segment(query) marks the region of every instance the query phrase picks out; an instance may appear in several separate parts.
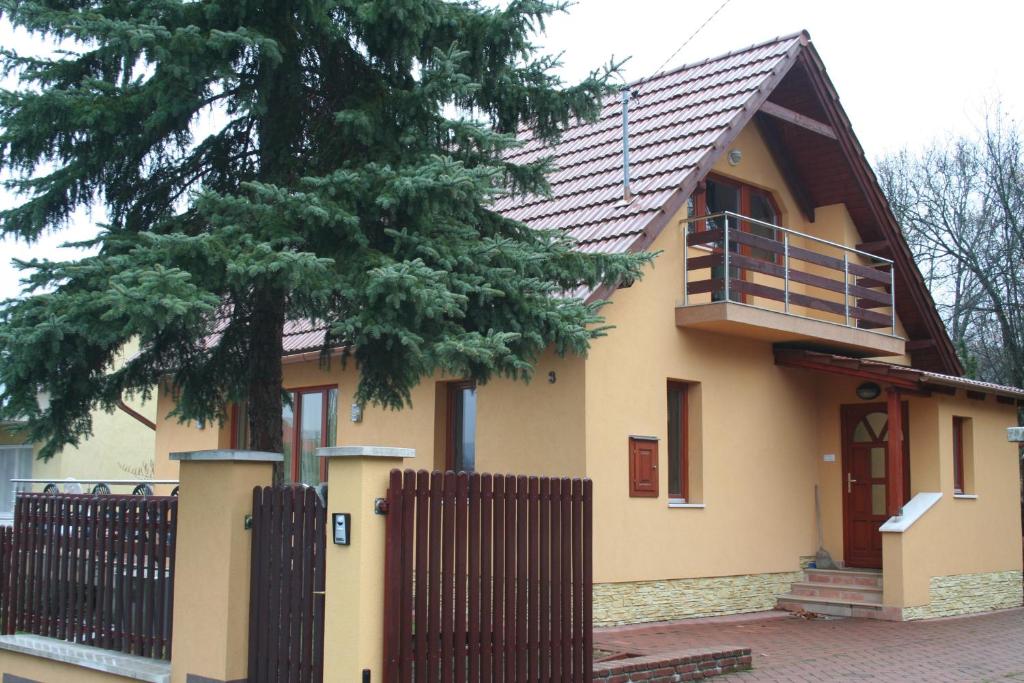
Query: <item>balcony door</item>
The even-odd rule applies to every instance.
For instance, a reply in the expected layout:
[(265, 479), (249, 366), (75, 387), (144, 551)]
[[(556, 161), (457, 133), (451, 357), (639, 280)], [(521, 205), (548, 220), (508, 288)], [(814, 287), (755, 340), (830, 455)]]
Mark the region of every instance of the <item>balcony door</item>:
[[(704, 189), (696, 194), (696, 215), (711, 215), (724, 212), (732, 212), (771, 225), (778, 225), (780, 214), (772, 196), (764, 190), (716, 176), (709, 176), (704, 183)], [(777, 230), (753, 221), (730, 218), (728, 222), (729, 231), (738, 230), (773, 240), (777, 239)], [(741, 250), (738, 242), (730, 241), (729, 248), (730, 253), (776, 264), (775, 252), (744, 245)], [(730, 266), (730, 279), (750, 279), (752, 272), (749, 268)], [(707, 221), (706, 227), (698, 225), (698, 229), (719, 229), (725, 224), (722, 218)], [(730, 291), (730, 301), (746, 302), (745, 296), (741, 292)], [(723, 267), (712, 268), (712, 279), (721, 279), (723, 274)], [(712, 301), (724, 300), (724, 291), (715, 290), (712, 294)]]

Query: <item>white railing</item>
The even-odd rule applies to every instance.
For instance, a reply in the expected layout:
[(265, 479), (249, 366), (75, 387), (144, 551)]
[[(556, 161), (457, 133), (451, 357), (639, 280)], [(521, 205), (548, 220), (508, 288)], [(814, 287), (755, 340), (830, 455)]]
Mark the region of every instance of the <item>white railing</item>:
[[(812, 311), (840, 317), (846, 326), (870, 329), (889, 328), (895, 337), (895, 290), (893, 274), (894, 261), (861, 250), (728, 211), (686, 219), (686, 245), (707, 250), (707, 254), (693, 257), (684, 249), (684, 279), (683, 306), (691, 305), (690, 296), (696, 294), (711, 294), (711, 302), (726, 301), (748, 303), (748, 299), (763, 299), (781, 302), (784, 313), (793, 314), (794, 306), (803, 309), (805, 318)], [(781, 280), (781, 287), (755, 281), (754, 275)], [(694, 281), (692, 274), (703, 269), (711, 272), (706, 278)], [(812, 294), (810, 288), (829, 292), (826, 296)], [(793, 291), (793, 284), (803, 285), (804, 291)], [(888, 309), (888, 313), (881, 313), (876, 309)]]
[(119, 487), (130, 488), (131, 495), (153, 495), (153, 486), (174, 486), (171, 495), (177, 495), (178, 480), (164, 479), (79, 479), (70, 477), (65, 479), (27, 478), (14, 478), (10, 479), (15, 495), (19, 492), (31, 492), (36, 488), (45, 493), (87, 493), (100, 495), (114, 493), (113, 487)]

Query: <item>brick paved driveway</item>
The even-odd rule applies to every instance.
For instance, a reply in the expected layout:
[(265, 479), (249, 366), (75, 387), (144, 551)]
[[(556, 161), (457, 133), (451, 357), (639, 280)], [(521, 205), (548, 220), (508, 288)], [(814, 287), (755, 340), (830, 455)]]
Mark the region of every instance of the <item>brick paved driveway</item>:
[(605, 650), (642, 653), (725, 644), (752, 648), (754, 670), (714, 679), (727, 683), (762, 681), (1024, 681), (1024, 609), (1012, 609), (984, 615), (917, 622), (897, 623), (856, 619), (806, 620), (791, 616), (771, 619), (712, 620), (696, 623), (600, 630), (595, 633), (595, 647)]

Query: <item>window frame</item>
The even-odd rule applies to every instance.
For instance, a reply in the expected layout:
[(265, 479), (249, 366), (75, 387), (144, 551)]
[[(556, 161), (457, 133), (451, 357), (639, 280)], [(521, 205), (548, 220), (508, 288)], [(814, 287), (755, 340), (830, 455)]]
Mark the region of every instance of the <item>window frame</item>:
[[(477, 390), (477, 383), (472, 380), (445, 381), (445, 471), (455, 471), (455, 453), (456, 449), (455, 438), (456, 431), (455, 426), (455, 417), (456, 395), (467, 389)], [(474, 445), (476, 442), (477, 415), (474, 415)], [(472, 470), (458, 470), (469, 472), (476, 471), (475, 460)]]
[[(757, 194), (766, 198), (775, 213), (777, 224), (780, 228), (783, 220), (783, 212), (773, 192), (767, 189), (746, 183), (740, 180), (713, 173), (709, 173), (704, 180), (698, 183), (698, 189), (693, 193), (695, 217), (708, 215), (707, 200), (707, 183), (714, 183), (730, 186), (737, 189), (740, 202), (738, 213), (749, 217), (751, 209), (751, 194)], [(704, 231), (708, 229), (706, 220), (693, 223), (695, 231)]]
[(967, 493), (966, 488), (964, 445), (964, 428), (968, 418), (961, 416), (953, 416), (952, 420), (953, 438), (953, 487), (954, 495), (963, 495)]
[[(338, 404), (340, 408), (340, 388), (338, 384), (326, 384), (302, 387), (286, 387), (282, 390), (292, 396), (293, 422), (289, 438), (293, 454), (290, 471), (285, 473), (290, 482), (299, 483), (299, 475), (301, 471), (299, 452), (302, 395), (319, 393), (323, 396), (321, 412), (321, 447), (329, 447), (328, 438), (328, 392), (334, 390), (339, 392)], [(249, 445), (248, 423), (241, 425), (243, 411), (237, 402), (231, 407), (232, 425), (230, 444), (232, 449), (240, 448), (240, 436), (244, 434), (245, 448)], [(319, 466), (320, 483), (326, 483), (328, 470), (325, 459), (321, 459)], [(337, 428), (340, 432), (340, 415)]]
[[(680, 500), (684, 502), (689, 501), (689, 383), (673, 380), (668, 380), (666, 394), (667, 428), (666, 450), (669, 469), (667, 486), (669, 500)], [(678, 443), (676, 448), (672, 449), (672, 420), (674, 416), (679, 420)], [(679, 491), (673, 491), (672, 478), (672, 467), (679, 467)], [(672, 405), (672, 392), (679, 392), (679, 408), (678, 415), (673, 416)]]

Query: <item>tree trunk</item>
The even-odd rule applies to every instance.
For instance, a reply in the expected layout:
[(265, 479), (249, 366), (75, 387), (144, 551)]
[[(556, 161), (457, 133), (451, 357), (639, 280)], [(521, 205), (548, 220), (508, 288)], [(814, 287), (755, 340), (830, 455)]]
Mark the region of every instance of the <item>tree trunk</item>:
[[(281, 359), (283, 350), (282, 339), (285, 316), (285, 294), (277, 289), (259, 289), (253, 293), (254, 308), (248, 370), (248, 402), (247, 407), (250, 436), (250, 449), (276, 453), (283, 453), (282, 407), (283, 387)], [(286, 475), (283, 463), (274, 463), (273, 484), (283, 483)]]

